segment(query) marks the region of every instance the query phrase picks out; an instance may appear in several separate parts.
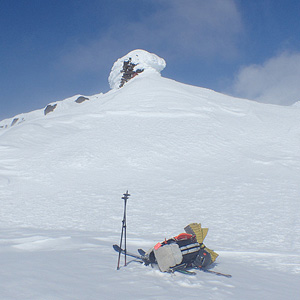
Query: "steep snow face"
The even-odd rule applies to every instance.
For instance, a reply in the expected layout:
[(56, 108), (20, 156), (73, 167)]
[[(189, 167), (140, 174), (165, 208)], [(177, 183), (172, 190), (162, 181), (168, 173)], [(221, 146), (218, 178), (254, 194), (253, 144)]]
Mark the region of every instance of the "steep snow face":
[(166, 63), (164, 59), (152, 53), (150, 53), (144, 50), (133, 50), (126, 55), (116, 61), (113, 66), (110, 74), (108, 80), (111, 88), (116, 89), (123, 86), (127, 81), (134, 77), (138, 74), (144, 72), (148, 73), (150, 71), (155, 72), (159, 74), (166, 67)]

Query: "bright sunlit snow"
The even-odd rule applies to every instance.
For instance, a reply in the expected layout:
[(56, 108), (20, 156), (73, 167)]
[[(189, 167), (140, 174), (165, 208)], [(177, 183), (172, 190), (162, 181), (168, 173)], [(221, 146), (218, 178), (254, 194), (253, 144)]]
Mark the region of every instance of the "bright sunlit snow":
[[(1, 244), (0, 299), (69, 299), (279, 299), (295, 299), (300, 293), (300, 223), (299, 219), (300, 205), (300, 110), (298, 106), (283, 107), (234, 98), (206, 89), (183, 84), (160, 76), (159, 71), (165, 63), (152, 54), (146, 59), (135, 63), (147, 64), (156, 70), (138, 75), (121, 88), (116, 90), (114, 70), (120, 70), (122, 59), (117, 61), (110, 76), (113, 89), (105, 94), (90, 96), (82, 103), (74, 102), (80, 95), (56, 103), (56, 108), (45, 116), (43, 109), (0, 122), (0, 188), (1, 201), (0, 216)], [(183, 232), (183, 228), (191, 222), (198, 222), (210, 229), (204, 243), (220, 254), (212, 270), (232, 274), (232, 279), (199, 272), (195, 277), (178, 274), (166, 274), (134, 262), (117, 271), (117, 254), (111, 246), (119, 242), (123, 215), (122, 195), (128, 188), (130, 195), (127, 206), (127, 248), (133, 253), (139, 248), (148, 249), (158, 242)], [(141, 56), (141, 50), (130, 52)]]

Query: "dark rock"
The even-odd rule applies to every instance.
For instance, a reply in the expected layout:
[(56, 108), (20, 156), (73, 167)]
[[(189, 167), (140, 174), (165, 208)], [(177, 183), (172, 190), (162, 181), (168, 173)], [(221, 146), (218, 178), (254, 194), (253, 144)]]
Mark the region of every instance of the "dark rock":
[(51, 112), (54, 111), (57, 106), (57, 104), (51, 105), (50, 104), (48, 105), (47, 106), (44, 111), (44, 115), (46, 115)]
[(121, 83), (120, 83), (119, 87), (123, 87), (125, 83), (129, 81), (129, 80), (133, 78), (140, 73), (144, 71), (143, 69), (138, 69), (135, 71), (134, 72), (134, 67), (138, 64), (135, 64), (131, 62), (131, 58), (130, 57), (128, 61), (124, 61), (123, 65), (123, 69), (122, 69), (121, 73), (123, 73), (123, 75), (121, 79)]
[(14, 125), (18, 122), (19, 118), (18, 118), (14, 118), (11, 124), (12, 127)]
[(82, 96), (78, 97), (75, 101), (77, 103), (81, 103), (87, 100), (89, 100), (89, 98)]

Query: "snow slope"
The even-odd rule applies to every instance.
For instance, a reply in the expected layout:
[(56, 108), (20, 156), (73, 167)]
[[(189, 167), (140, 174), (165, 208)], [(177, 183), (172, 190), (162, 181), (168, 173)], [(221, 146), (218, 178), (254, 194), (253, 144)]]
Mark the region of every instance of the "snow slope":
[[(185, 85), (160, 76), (159, 72), (142, 72), (120, 89), (114, 89), (107, 93), (93, 96), (81, 104), (71, 104), (77, 96), (61, 102), (57, 110), (44, 116), (41, 110), (23, 116), (26, 121), (0, 130), (0, 191), (1, 201), (0, 218), (1, 246), (0, 299), (147, 299), (262, 299), (295, 299), (300, 293), (300, 223), (299, 219), (300, 171), (300, 111), (298, 106), (283, 107), (234, 98), (206, 89)], [(128, 249), (133, 252), (138, 248), (148, 249), (159, 241), (178, 234), (190, 222), (201, 222), (204, 227), (209, 227), (206, 245), (221, 254), (212, 270), (233, 274), (230, 279), (203, 273), (191, 278), (181, 274), (165, 274), (133, 262), (117, 271), (117, 255), (110, 246), (119, 242), (123, 212), (122, 194), (128, 189), (131, 194), (128, 203)]]

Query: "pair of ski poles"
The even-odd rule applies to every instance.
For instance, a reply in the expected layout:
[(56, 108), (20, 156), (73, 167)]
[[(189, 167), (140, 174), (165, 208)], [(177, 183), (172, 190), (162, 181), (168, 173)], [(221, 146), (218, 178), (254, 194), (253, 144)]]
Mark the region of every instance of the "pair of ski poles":
[(126, 240), (126, 209), (127, 201), (130, 195), (129, 193), (128, 195), (128, 189), (127, 192), (125, 194), (124, 193), (122, 198), (124, 201), (124, 213), (122, 223), (122, 227), (120, 243), (118, 261), (117, 270), (121, 269), (120, 268), (120, 261), (122, 248), (123, 236), (124, 234), (124, 242), (125, 260), (125, 267), (127, 263), (126, 258), (127, 249)]

